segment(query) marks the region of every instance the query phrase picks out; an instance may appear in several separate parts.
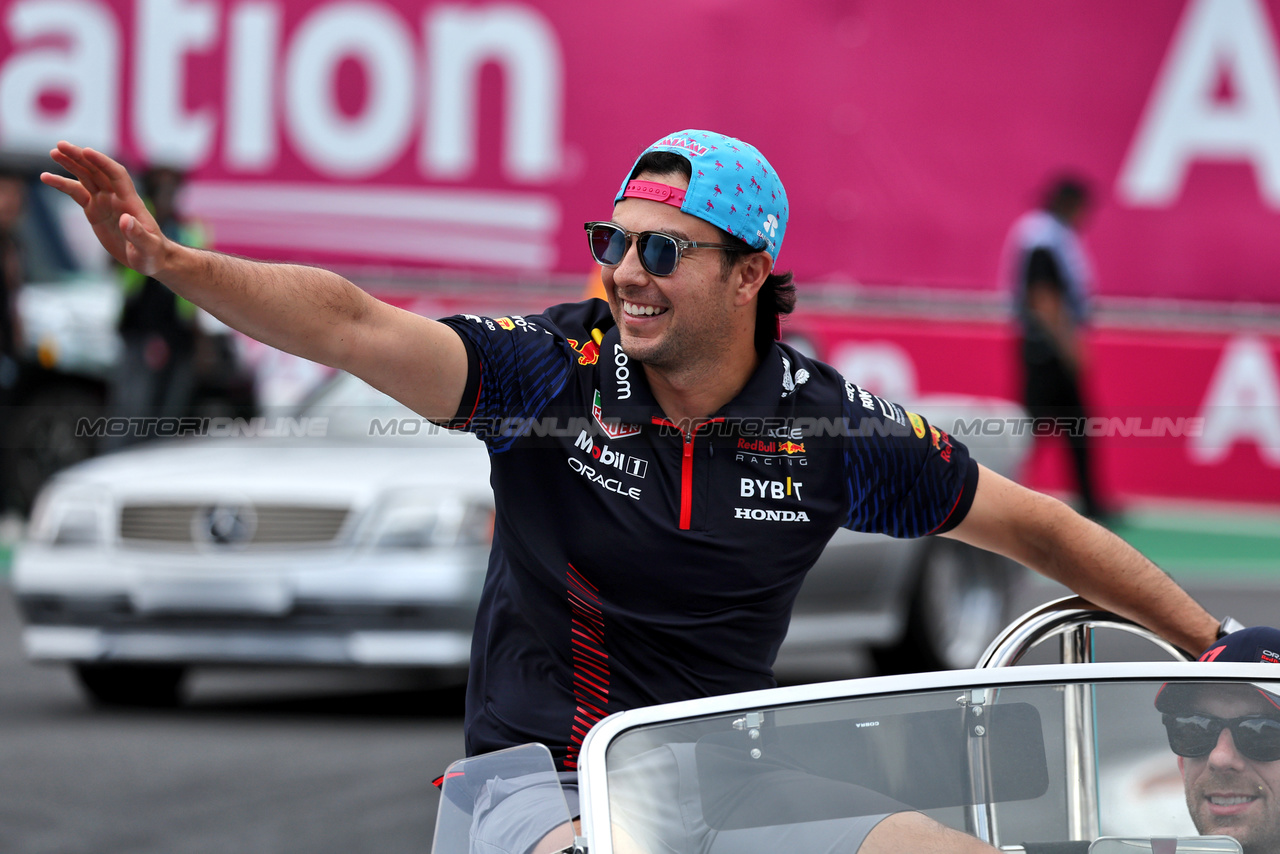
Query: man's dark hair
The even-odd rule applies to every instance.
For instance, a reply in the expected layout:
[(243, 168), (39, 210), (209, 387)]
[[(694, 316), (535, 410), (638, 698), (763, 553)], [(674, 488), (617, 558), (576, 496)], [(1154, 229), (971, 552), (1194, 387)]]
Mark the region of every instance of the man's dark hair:
[(1045, 210), (1058, 216), (1071, 216), (1088, 206), (1090, 199), (1090, 191), (1088, 183), (1079, 176), (1067, 174), (1057, 177), (1050, 185), (1046, 193), (1043, 206)]
[[(754, 342), (758, 351), (764, 351), (775, 339), (779, 316), (793, 312), (796, 303), (797, 295), (792, 272), (769, 273), (758, 293)], [(688, 182), (692, 180), (692, 166), (686, 158), (673, 152), (651, 151), (639, 159), (631, 175), (632, 180), (642, 173), (661, 175), (681, 174)], [(722, 250), (721, 275), (728, 276), (741, 255), (762, 251), (751, 246), (744, 241), (717, 228), (720, 233), (719, 241), (734, 245), (732, 249)]]
[(174, 166), (166, 164), (154, 164), (144, 170), (141, 177), (142, 195), (149, 199), (155, 196), (163, 183), (167, 180), (172, 182), (175, 187), (179, 187), (185, 183), (185, 175), (184, 171)]

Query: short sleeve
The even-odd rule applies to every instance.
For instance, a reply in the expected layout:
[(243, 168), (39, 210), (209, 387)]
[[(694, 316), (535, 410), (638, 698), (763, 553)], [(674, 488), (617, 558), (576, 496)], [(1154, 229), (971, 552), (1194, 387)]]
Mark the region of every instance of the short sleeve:
[(569, 376), (575, 354), (546, 318), (517, 316), (493, 318), (470, 315), (459, 315), (441, 320), (459, 334), (466, 346), (468, 359), (468, 377), (461, 404), (449, 427), (473, 432), (496, 452), (504, 451), (521, 433), (519, 425), (536, 419), (564, 386)]
[(844, 407), (847, 430), (844, 459), (850, 497), (850, 512), (845, 528), (906, 538), (943, 533), (957, 526), (970, 509), (978, 481), (978, 466), (962, 443), (902, 406), (874, 395), (847, 382)]

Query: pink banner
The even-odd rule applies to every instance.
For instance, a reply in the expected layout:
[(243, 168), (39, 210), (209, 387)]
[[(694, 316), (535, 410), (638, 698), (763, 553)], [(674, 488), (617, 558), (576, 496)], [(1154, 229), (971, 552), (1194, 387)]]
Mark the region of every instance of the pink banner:
[(449, 3), (424, 0), (3, 0), (0, 4), (0, 147), (42, 149), (64, 137), (106, 149), (136, 163), (161, 160), (193, 169), (189, 206), (211, 225), (219, 247), (263, 257), (487, 274), (515, 281), (584, 274), (590, 268), (580, 222), (605, 216), (624, 169), (643, 146), (677, 127), (710, 127), (750, 139), (768, 154), (789, 189), (793, 218), (779, 263), (805, 282), (915, 283), (969, 290), (993, 290), (1003, 235), (1055, 171), (1071, 168), (1092, 180), (1100, 203), (1087, 233), (1102, 295), (1280, 303), (1274, 282), (1280, 251), (1280, 69), (1276, 47), (1280, 0), (1082, 0), (1028, 3), (1015, 0), (707, 3), (583, 4), (565, 1)]
[[(1090, 417), (1084, 428), (1093, 439), (1098, 477), (1104, 496), (1122, 504), (1136, 498), (1210, 499), (1280, 504), (1280, 336), (1248, 333), (1176, 333), (1103, 328), (1089, 334), (1087, 383)], [(788, 335), (805, 339), (819, 355), (872, 390), (889, 397), (907, 401), (933, 394), (956, 393), (1017, 400), (1020, 396), (1014, 332), (1006, 324), (949, 322), (801, 312), (787, 327)], [(1023, 479), (1039, 489), (1072, 489), (1063, 441), (1050, 437), (1040, 441)], [(978, 424), (976, 411), (946, 427), (964, 439), (976, 435), (987, 444), (1035, 427), (1016, 418), (987, 419)]]

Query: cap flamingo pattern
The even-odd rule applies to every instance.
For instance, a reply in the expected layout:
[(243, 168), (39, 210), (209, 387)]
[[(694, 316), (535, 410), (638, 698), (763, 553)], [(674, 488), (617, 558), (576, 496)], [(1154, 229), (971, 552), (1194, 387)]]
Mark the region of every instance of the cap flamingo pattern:
[[(716, 132), (690, 129), (667, 135), (648, 147), (640, 156), (656, 150), (678, 153), (691, 162), (692, 177), (680, 210), (706, 221), (757, 249), (768, 251), (776, 264), (786, 227), (789, 212), (786, 194), (775, 170), (755, 147), (742, 141)], [(615, 198), (615, 202), (623, 198), (635, 167), (633, 163)], [(722, 187), (720, 175), (728, 183)]]

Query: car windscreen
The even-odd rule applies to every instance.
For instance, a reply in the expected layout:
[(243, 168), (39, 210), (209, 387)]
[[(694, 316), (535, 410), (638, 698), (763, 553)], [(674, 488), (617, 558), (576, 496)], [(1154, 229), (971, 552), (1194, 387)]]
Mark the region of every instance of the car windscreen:
[(1000, 844), (1051, 843), (1107, 837), (1195, 836), (1197, 831), (1188, 811), (1177, 755), (1173, 755), (1155, 699), (1164, 683), (1111, 681), (1097, 684), (1037, 684), (882, 695), (748, 709), (727, 714), (665, 722), (626, 730), (611, 741), (606, 752), (608, 809), (615, 836), (649, 851), (669, 847), (673, 832), (688, 839), (690, 810), (669, 808), (672, 803), (697, 803), (696, 822), (703, 833), (772, 834), (779, 828), (917, 810), (960, 831), (993, 835)]

